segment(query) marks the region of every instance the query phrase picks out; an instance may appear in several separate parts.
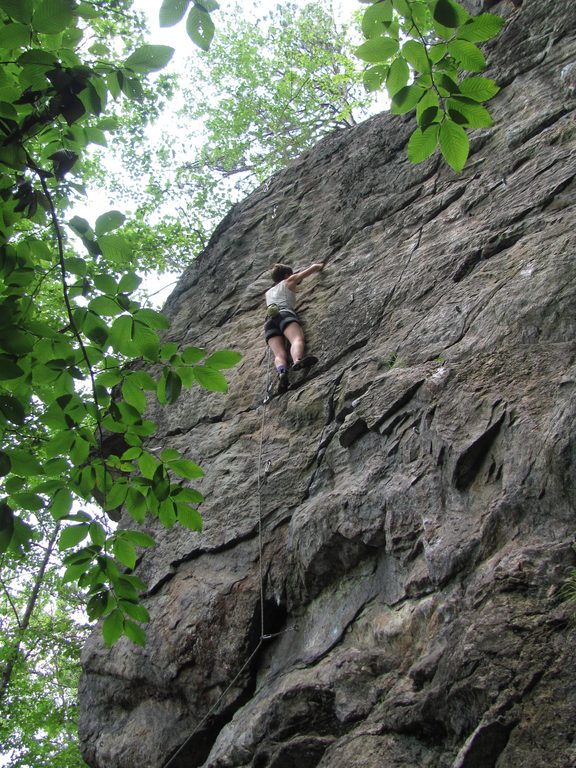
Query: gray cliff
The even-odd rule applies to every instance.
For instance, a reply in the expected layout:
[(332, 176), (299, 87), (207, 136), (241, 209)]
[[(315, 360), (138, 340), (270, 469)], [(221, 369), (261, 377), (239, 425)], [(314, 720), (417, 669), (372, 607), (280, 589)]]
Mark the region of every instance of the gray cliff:
[[(503, 89), (490, 105), (497, 124), (473, 135), (470, 161), (459, 176), (436, 158), (412, 167), (405, 156), (413, 119), (381, 115), (352, 130), (331, 135), (235, 208), (219, 226), (206, 251), (183, 277), (165, 307), (173, 323), (167, 338), (181, 344), (241, 350), (245, 358), (230, 374), (230, 394), (187, 391), (174, 407), (153, 414), (161, 426), (153, 445), (173, 446), (204, 467), (204, 533), (150, 525), (160, 543), (142, 556), (136, 572), (150, 584), (145, 603), (152, 617), (145, 650), (124, 639), (106, 650), (97, 628), (84, 650), (81, 689), (81, 738), (86, 761), (94, 768), (160, 768), (172, 757), (172, 768), (383, 768), (568, 768), (576, 765), (576, 666), (574, 608), (559, 599), (559, 589), (576, 560), (572, 545), (575, 531), (576, 245), (576, 9), (573, 0), (532, 0), (470, 3), (476, 11), (488, 7), (506, 17), (506, 28), (485, 50), (490, 70)], [(306, 380), (263, 408), (268, 359), (262, 336), (263, 298), (273, 261), (302, 266), (326, 259), (325, 271), (304, 283), (299, 302), (310, 348), (321, 360)], [(258, 514), (263, 520), (264, 634), (274, 636), (261, 641)]]

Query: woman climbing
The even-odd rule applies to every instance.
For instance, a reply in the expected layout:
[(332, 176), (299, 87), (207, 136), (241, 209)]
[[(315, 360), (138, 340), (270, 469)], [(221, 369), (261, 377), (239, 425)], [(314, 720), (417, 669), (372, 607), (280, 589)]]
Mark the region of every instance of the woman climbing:
[(264, 328), (266, 340), (275, 356), (275, 364), (278, 374), (278, 379), (275, 394), (285, 393), (289, 385), (288, 372), (288, 356), (285, 341), (289, 341), (292, 364), (291, 370), (296, 371), (309, 368), (317, 362), (317, 358), (313, 356), (304, 356), (305, 339), (303, 330), (295, 310), (297, 286), (307, 277), (322, 270), (325, 263), (315, 263), (303, 270), (294, 273), (292, 267), (282, 264), (275, 264), (272, 271), (274, 286), (266, 292), (267, 318)]

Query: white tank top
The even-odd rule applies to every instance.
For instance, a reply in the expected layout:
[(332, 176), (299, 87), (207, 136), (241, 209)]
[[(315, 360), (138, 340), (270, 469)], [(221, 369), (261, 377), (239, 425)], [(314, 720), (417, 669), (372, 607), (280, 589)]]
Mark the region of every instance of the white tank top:
[(276, 304), (281, 309), (287, 309), (294, 310), (296, 305), (296, 294), (285, 285), (285, 281), (282, 281), (266, 291), (266, 305)]

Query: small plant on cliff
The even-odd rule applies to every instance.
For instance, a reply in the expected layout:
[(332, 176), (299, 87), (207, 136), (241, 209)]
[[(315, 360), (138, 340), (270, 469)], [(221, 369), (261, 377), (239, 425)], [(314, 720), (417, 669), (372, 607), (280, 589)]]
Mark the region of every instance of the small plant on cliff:
[(493, 80), (473, 74), (482, 71), (486, 66), (485, 57), (477, 44), (489, 40), (499, 32), (504, 21), (499, 17), (487, 12), (473, 18), (456, 0), (360, 0), (371, 3), (362, 17), (362, 30), (367, 40), (357, 49), (357, 55), (370, 65), (363, 76), (367, 90), (377, 90), (384, 86), (390, 96), (392, 113), (400, 115), (416, 110), (417, 126), (408, 142), (408, 158), (416, 164), (430, 157), (438, 145), (446, 162), (456, 171), (463, 170), (470, 150), (466, 130), (489, 127), (494, 122), (484, 104), (498, 92), (499, 87)]

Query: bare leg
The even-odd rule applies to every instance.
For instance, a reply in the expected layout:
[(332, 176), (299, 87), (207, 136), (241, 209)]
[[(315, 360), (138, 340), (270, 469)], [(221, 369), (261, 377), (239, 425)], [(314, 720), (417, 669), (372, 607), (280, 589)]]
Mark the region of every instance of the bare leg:
[(284, 328), (284, 334), (290, 343), (290, 351), (293, 363), (299, 362), (303, 358), (305, 341), (302, 327), (296, 322), (292, 322)]
[(269, 339), (268, 343), (275, 357), (275, 365), (277, 369), (281, 366), (287, 369), (288, 365), (287, 356), (285, 345), (284, 337), (280, 336), (274, 336)]

